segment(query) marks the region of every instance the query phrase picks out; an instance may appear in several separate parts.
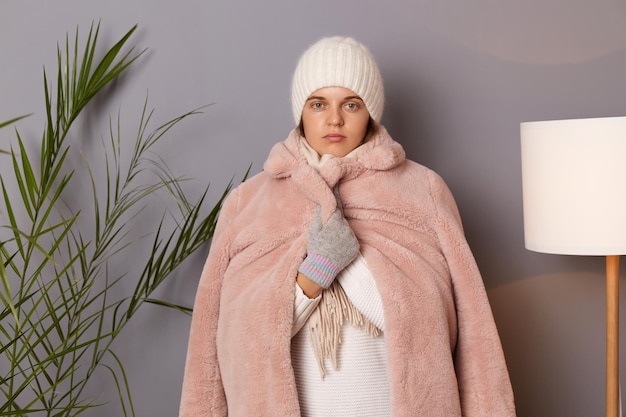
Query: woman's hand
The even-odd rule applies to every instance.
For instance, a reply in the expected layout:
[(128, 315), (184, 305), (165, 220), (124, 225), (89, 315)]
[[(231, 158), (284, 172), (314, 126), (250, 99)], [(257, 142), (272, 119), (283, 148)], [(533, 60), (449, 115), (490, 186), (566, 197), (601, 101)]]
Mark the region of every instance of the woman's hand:
[(299, 272), (297, 275), (296, 281), (297, 285), (301, 288), (303, 293), (310, 299), (317, 298), (322, 292), (325, 289), (319, 285), (315, 282), (311, 280), (303, 274)]
[(299, 280), (299, 284), (307, 296), (309, 296), (301, 283), (308, 285), (300, 276), (303, 275), (321, 288), (328, 288), (340, 272), (356, 258), (359, 252), (359, 243), (343, 214), (339, 204), (338, 207), (326, 223), (322, 224), (320, 207), (318, 207), (312, 223), (309, 229), (309, 237), (307, 247), (307, 255), (299, 269)]

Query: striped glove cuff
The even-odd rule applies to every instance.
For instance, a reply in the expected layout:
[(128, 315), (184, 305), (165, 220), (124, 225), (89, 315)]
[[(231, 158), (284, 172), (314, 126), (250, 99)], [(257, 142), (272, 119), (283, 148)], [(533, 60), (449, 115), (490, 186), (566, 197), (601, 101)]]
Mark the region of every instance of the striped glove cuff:
[(299, 268), (299, 272), (319, 285), (324, 288), (328, 288), (332, 283), (340, 271), (331, 261), (322, 256), (314, 254), (308, 254), (302, 263)]

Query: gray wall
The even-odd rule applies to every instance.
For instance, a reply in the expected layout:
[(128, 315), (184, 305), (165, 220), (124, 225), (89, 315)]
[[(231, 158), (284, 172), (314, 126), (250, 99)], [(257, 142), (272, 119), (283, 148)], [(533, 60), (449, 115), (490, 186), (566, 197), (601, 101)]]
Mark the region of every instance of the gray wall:
[[(518, 123), (531, 120), (624, 115), (626, 111), (626, 3), (606, 0), (420, 1), (240, 1), (70, 0), (42, 1), (5, 0), (0, 3), (0, 120), (35, 111), (34, 117), (17, 126), (34, 147), (39, 141), (43, 121), (42, 66), (54, 71), (56, 44), (78, 25), (84, 32), (92, 21), (102, 20), (102, 39), (115, 40), (135, 23), (140, 25), (134, 43), (150, 50), (119, 90), (114, 107), (102, 109), (116, 113), (120, 104), (129, 123), (136, 121), (147, 91), (161, 121), (206, 103), (216, 104), (176, 130), (176, 138), (160, 148), (174, 170), (196, 178), (197, 191), (210, 180), (215, 197), (233, 175), (239, 179), (251, 162), (258, 173), (271, 145), (284, 138), (294, 124), (290, 111), (289, 81), (297, 59), (304, 48), (325, 34), (352, 35), (367, 45), (379, 61), (385, 82), (387, 103), (382, 122), (406, 149), (409, 157), (438, 171), (446, 179), (458, 201), (468, 236), (484, 278), (505, 349), (520, 417), (601, 415), (604, 408), (604, 259), (535, 254), (524, 249)], [(148, 306), (116, 347), (127, 363), (138, 416), (176, 416), (184, 365), (189, 318), (173, 311)], [(191, 305), (204, 254), (189, 264), (166, 289), (167, 298)], [(92, 416), (120, 415), (115, 404), (86, 414)], [(94, 387), (94, 392), (110, 392), (113, 386), (104, 376)], [(2, 144), (14, 138), (8, 129), (0, 131)]]

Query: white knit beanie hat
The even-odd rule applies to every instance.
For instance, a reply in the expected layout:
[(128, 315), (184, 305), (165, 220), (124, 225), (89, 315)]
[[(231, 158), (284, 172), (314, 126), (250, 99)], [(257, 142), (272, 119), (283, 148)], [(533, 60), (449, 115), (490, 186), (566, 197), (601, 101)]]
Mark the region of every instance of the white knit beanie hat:
[(292, 109), (296, 125), (300, 123), (303, 107), (310, 94), (320, 88), (336, 86), (346, 88), (351, 90), (361, 97), (372, 119), (379, 122), (382, 115), (384, 104), (384, 94), (382, 78), (376, 63), (372, 55), (366, 47), (352, 38), (335, 36), (323, 38), (308, 48), (301, 57), (297, 65), (292, 82)]

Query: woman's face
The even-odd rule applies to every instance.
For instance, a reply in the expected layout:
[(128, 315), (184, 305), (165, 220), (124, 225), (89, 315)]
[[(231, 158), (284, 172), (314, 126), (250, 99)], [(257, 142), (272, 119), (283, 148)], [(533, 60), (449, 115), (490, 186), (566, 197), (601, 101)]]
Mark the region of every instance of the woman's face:
[(302, 113), (302, 124), (305, 137), (310, 146), (320, 155), (329, 154), (339, 157), (343, 157), (360, 145), (364, 139), (367, 132), (369, 117), (369, 113), (361, 98), (352, 91), (342, 87), (324, 87), (313, 92), (306, 101)]

